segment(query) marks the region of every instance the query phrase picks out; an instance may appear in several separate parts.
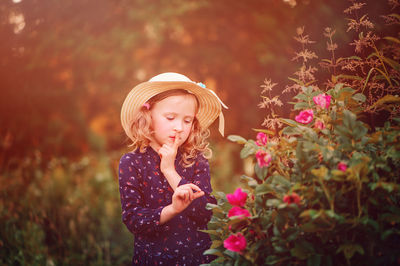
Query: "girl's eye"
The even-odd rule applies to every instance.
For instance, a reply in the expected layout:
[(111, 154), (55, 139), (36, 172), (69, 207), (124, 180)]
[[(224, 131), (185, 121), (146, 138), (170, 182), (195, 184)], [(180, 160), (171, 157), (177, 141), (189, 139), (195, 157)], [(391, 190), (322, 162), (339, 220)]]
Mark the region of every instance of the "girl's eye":
[(168, 121), (169, 120), (173, 120), (175, 118), (173, 117), (166, 117)]
[(184, 121), (187, 125), (188, 124), (192, 123), (192, 120), (186, 120)]

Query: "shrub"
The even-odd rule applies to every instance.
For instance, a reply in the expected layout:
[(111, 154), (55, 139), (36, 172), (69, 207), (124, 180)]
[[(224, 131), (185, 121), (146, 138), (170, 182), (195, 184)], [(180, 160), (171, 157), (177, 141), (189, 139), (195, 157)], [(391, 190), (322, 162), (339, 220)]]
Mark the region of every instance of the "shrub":
[[(346, 108), (350, 100), (355, 107), (359, 97), (351, 88), (339, 84), (325, 94), (306, 86), (295, 98), (306, 104), (312, 120), (297, 118), (298, 122), (288, 119), (281, 120), (288, 125), (281, 132), (279, 138), (262, 141), (266, 137), (265, 133), (259, 133), (257, 140), (246, 140), (238, 136), (229, 136), (230, 140), (244, 144), (240, 157), (257, 156), (254, 177), (242, 176), (248, 183), (246, 204), (240, 207), (249, 212), (251, 216), (242, 215), (229, 217), (229, 211), (235, 207), (235, 200), (221, 192), (216, 193), (218, 204), (209, 206), (214, 214), (209, 224), (209, 231), (213, 240), (212, 248), (206, 252), (220, 256), (215, 262), (237, 262), (256, 265), (269, 264), (292, 264), (311, 263), (311, 265), (342, 265), (348, 263), (382, 265), (392, 264), (398, 260), (397, 248), (400, 243), (400, 184), (400, 118), (394, 118), (392, 123), (386, 122), (384, 128), (377, 128), (369, 133), (367, 125), (357, 119), (355, 113)], [(238, 253), (224, 248), (227, 238), (240, 233), (247, 241), (247, 247)], [(323, 108), (311, 100), (323, 95), (332, 97), (329, 108)]]
[[(215, 193), (219, 204), (207, 206), (214, 211), (207, 231), (213, 240), (212, 246), (206, 253), (218, 256), (211, 264), (238, 265), (392, 265), (399, 262), (398, 248), (400, 244), (400, 161), (399, 73), (398, 56), (400, 40), (393, 37), (381, 38), (386, 41), (378, 46), (370, 31), (366, 36), (359, 32), (359, 42), (355, 41), (354, 45), (362, 43), (364, 48), (369, 47), (373, 51), (364, 57), (357, 56), (335, 59), (333, 40), (327, 45), (333, 56), (330, 60), (323, 60), (319, 66), (332, 70), (332, 78), (319, 87), (315, 75), (317, 68), (307, 65), (309, 59), (317, 57), (304, 46), (311, 43), (303, 28), (299, 28), (297, 39), (303, 44), (303, 50), (295, 56), (304, 60), (293, 85), (287, 86), (285, 91), (295, 93), (292, 104), (294, 120), (278, 118), (273, 108), (282, 105), (279, 96), (270, 95), (275, 84), (266, 79), (263, 92), (268, 92), (260, 106), (271, 111), (263, 122), (267, 130), (259, 130), (255, 140), (248, 140), (232, 134), (229, 139), (242, 145), (241, 158), (253, 157), (255, 161), (255, 176), (241, 176), (247, 184), (246, 189), (237, 189), (234, 194)], [(357, 20), (350, 20), (349, 29), (371, 28), (366, 15)], [(377, 123), (367, 117), (379, 118), (382, 110), (388, 113), (386, 121)], [(345, 11), (352, 14), (364, 5), (352, 2), (352, 6)], [(333, 35), (331, 28), (324, 31), (330, 39)], [(392, 18), (400, 18), (395, 13)]]
[(110, 157), (96, 154), (91, 156), (83, 157), (79, 162), (74, 162), (61, 158), (53, 158), (45, 167), (41, 167), (42, 161), (39, 152), (34, 158), (27, 158), (17, 166), (4, 169), (0, 175), (1, 187), (0, 198), (0, 265), (128, 265), (131, 260), (131, 235), (123, 225), (120, 216), (121, 209), (118, 194), (118, 183), (115, 178), (116, 166), (111, 166), (111, 161), (117, 161), (117, 153)]

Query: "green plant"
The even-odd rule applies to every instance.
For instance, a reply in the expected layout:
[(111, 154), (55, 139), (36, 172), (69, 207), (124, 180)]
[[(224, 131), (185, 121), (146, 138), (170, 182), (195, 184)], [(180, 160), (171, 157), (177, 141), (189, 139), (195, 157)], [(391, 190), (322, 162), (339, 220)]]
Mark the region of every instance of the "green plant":
[[(307, 121), (296, 116), (298, 122), (288, 119), (281, 119), (287, 125), (278, 138), (265, 141), (266, 137), (265, 133), (259, 133), (257, 141), (244, 139), (238, 136), (230, 136), (229, 139), (245, 145), (240, 154), (242, 158), (256, 155), (255, 177), (242, 176), (248, 183), (248, 196), (245, 207), (252, 216), (229, 216), (229, 211), (233, 206), (222, 192), (217, 193), (218, 205), (209, 205), (214, 214), (209, 225), (209, 232), (213, 240), (213, 246), (206, 252), (220, 257), (215, 262), (231, 264), (235, 261), (243, 265), (281, 264), (338, 265), (348, 264), (365, 265), (386, 265), (395, 263), (398, 258), (397, 249), (400, 242), (400, 171), (400, 118), (394, 118), (392, 123), (386, 122), (384, 128), (377, 128), (372, 132), (368, 132), (368, 126), (357, 119), (356, 114), (347, 108), (349, 101), (355, 106), (361, 97), (351, 88), (339, 84), (325, 94), (310, 87), (303, 87), (303, 92), (294, 97), (306, 105), (313, 114)], [(239, 232), (244, 235), (247, 241), (247, 246), (241, 254), (224, 248), (224, 242), (229, 236)], [(319, 95), (331, 96), (332, 101), (328, 109), (311, 102)]]
[[(369, 55), (338, 58), (334, 53), (337, 46), (332, 42), (333, 30), (325, 28), (325, 36), (329, 37), (328, 48), (333, 57), (321, 61), (320, 66), (332, 72), (331, 78), (319, 87), (316, 77), (319, 69), (308, 64), (317, 55), (304, 47), (311, 43), (303, 28), (299, 28), (297, 40), (303, 45), (302, 50), (296, 54), (296, 59), (302, 59), (302, 66), (292, 80), (296, 83), (286, 87), (285, 92), (294, 92), (293, 103), (293, 119), (280, 119), (273, 109), (282, 105), (279, 96), (270, 95), (275, 84), (267, 79), (263, 86), (263, 99), (260, 107), (270, 110), (263, 124), (267, 129), (259, 129), (256, 140), (248, 140), (236, 135), (229, 136), (230, 140), (243, 145), (240, 155), (242, 159), (251, 157), (256, 159), (254, 176), (241, 176), (247, 184), (244, 194), (238, 188), (233, 195), (215, 192), (219, 204), (207, 206), (214, 211), (208, 230), (213, 242), (211, 247), (206, 253), (218, 256), (211, 264), (240, 265), (393, 265), (399, 262), (398, 248), (400, 242), (400, 139), (399, 95), (400, 71), (398, 66), (399, 40), (394, 37), (385, 37), (380, 44), (370, 31), (365, 35), (359, 31), (362, 27), (371, 28), (367, 15), (349, 21), (349, 30), (356, 29), (360, 38), (353, 43), (373, 50)], [(365, 4), (353, 2), (347, 13), (353, 13)], [(382, 111), (387, 112), (387, 118), (382, 123)], [(392, 14), (387, 17), (398, 19), (398, 15)]]
[(118, 194), (118, 183), (115, 178), (116, 166), (112, 166), (111, 161), (117, 162), (118, 152), (109, 156), (99, 154), (83, 157), (79, 162), (73, 162), (63, 158), (54, 158), (44, 167), (39, 151), (33, 158), (27, 158), (18, 164), (6, 166), (0, 175), (1, 186), (0, 197), (0, 265), (127, 265), (131, 262), (131, 245), (132, 239), (131, 235), (123, 225), (121, 221), (121, 209)]

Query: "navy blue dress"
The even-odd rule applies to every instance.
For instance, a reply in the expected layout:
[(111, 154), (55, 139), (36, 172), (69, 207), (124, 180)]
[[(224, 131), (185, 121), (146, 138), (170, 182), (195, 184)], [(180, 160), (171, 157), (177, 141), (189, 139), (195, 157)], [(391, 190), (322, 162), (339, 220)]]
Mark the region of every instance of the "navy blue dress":
[(199, 155), (193, 166), (186, 168), (180, 165), (181, 154), (178, 150), (175, 162), (176, 171), (182, 178), (178, 186), (189, 183), (193, 183), (201, 188), (205, 195), (193, 201), (185, 210), (162, 225), (159, 225), (161, 210), (166, 206), (172, 203), (173, 190), (159, 168), (160, 162), (160, 156), (149, 146), (144, 154), (138, 151), (126, 154), (120, 159), (119, 172), (119, 186), (122, 209), (122, 220), (135, 237), (132, 265), (199, 265), (203, 263), (209, 263), (213, 258), (202, 253), (210, 247), (211, 241), (209, 235), (197, 230), (202, 229), (207, 229), (207, 224), (211, 217), (212, 211), (204, 209), (207, 203), (216, 204), (216, 200), (210, 193), (212, 192), (208, 160)]

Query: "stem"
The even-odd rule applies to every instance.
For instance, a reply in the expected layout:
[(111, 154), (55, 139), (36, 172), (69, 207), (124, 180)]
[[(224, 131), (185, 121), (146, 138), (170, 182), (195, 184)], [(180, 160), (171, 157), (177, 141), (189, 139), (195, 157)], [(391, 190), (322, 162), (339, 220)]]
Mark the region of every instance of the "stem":
[(384, 63), (382, 59), (382, 57), (376, 46), (374, 42), (373, 43), (373, 48), (377, 54), (378, 57), (384, 70), (387, 77), (388, 83), (389, 81), (390, 87), (394, 88), (393, 87), (393, 85), (390, 80), (389, 74)]

